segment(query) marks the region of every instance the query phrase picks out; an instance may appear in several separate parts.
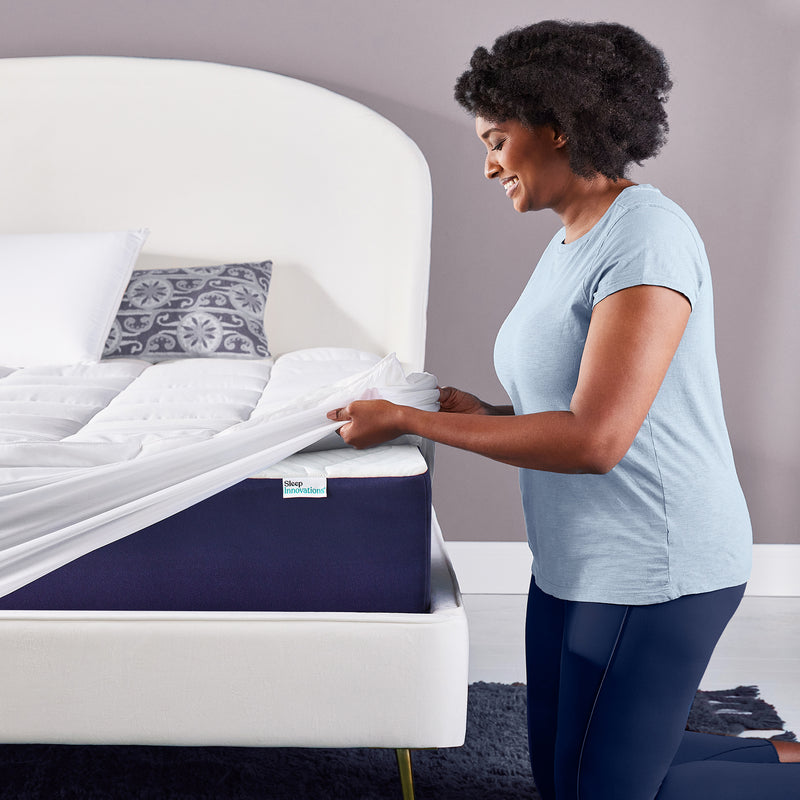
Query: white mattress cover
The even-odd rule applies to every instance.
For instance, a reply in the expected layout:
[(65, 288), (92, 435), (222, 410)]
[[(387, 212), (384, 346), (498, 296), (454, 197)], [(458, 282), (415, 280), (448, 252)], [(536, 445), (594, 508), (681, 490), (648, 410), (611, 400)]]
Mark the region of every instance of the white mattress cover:
[(405, 376), (397, 360), (344, 349), (322, 348), (285, 356), (274, 365), (264, 360), (192, 359), (154, 364), (131, 359), (63, 367), (11, 370), (0, 381), (0, 416), (3, 426), (0, 461), (0, 595), (8, 593), (86, 553), (173, 514), (273, 464), (332, 433), (338, 425), (325, 418), (326, 411), (360, 397), (382, 396), (421, 407), (436, 408), (436, 380), (430, 375)]

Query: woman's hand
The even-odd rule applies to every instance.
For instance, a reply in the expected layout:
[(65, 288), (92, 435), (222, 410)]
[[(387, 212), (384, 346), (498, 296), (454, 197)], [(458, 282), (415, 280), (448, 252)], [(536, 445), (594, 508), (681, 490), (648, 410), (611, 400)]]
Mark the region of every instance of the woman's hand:
[(328, 419), (335, 421), (347, 421), (338, 431), (344, 441), (357, 449), (367, 448), (387, 442), (407, 432), (403, 428), (403, 407), (385, 400), (365, 400), (351, 402), (347, 406), (331, 411), (327, 414)]
[(440, 411), (450, 413), (471, 414), (502, 415), (513, 414), (513, 409), (508, 406), (493, 406), (482, 401), (476, 396), (452, 387), (442, 387), (440, 391)]

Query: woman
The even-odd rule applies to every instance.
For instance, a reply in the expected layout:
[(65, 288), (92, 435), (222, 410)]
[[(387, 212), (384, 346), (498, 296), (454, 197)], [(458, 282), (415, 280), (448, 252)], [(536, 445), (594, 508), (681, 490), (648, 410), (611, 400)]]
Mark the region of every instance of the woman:
[(741, 599), (750, 568), (751, 534), (748, 513), (737, 478), (722, 409), (714, 344), (711, 278), (702, 242), (688, 215), (653, 187), (636, 185), (625, 177), (629, 166), (657, 154), (668, 130), (664, 105), (671, 84), (663, 54), (635, 32), (621, 25), (544, 22), (500, 36), (490, 51), (479, 47), (456, 86), (456, 99), (475, 117), (476, 133), (486, 147), (485, 175), (499, 181), (517, 212), (553, 208), (564, 225), (550, 243), (497, 337), (494, 366), (514, 405), (493, 406), (455, 388), (442, 388), (439, 414), (376, 401), (355, 402), (328, 415), (346, 422), (339, 431), (349, 444), (365, 448), (408, 432), (518, 466), (526, 524), (534, 559), (526, 628), (529, 736), (534, 780), (544, 800), (746, 800), (800, 797), (800, 764), (778, 764), (797, 757), (798, 745), (684, 733), (689, 707), (717, 640)]

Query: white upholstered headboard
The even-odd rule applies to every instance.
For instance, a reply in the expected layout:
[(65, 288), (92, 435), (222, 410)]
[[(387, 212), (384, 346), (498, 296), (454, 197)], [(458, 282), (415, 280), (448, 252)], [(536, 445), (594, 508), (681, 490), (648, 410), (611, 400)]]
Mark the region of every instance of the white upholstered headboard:
[(362, 105), (314, 85), (268, 72), (202, 62), (112, 57), (0, 58), (0, 232), (96, 231), (147, 227), (151, 230), (139, 266), (169, 266), (274, 260), (274, 274), (265, 318), (270, 346), (275, 353), (319, 345), (351, 346), (383, 354), (394, 351), (408, 368), (423, 368), (431, 218), (430, 178), (425, 160), (416, 145), (393, 124)]

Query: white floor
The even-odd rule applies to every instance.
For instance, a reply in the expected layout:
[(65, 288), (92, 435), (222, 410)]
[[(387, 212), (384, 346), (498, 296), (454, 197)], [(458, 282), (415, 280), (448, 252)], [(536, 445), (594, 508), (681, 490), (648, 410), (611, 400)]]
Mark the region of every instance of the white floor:
[[(702, 689), (728, 689), (740, 685), (758, 685), (764, 699), (775, 706), (779, 714), (785, 721), (787, 730), (793, 730), (800, 738), (800, 598), (746, 596), (718, 645), (701, 684)], [(525, 680), (524, 651), (524, 622), (526, 598), (522, 595), (463, 595), (470, 629), (470, 682), (481, 681), (510, 683)]]

